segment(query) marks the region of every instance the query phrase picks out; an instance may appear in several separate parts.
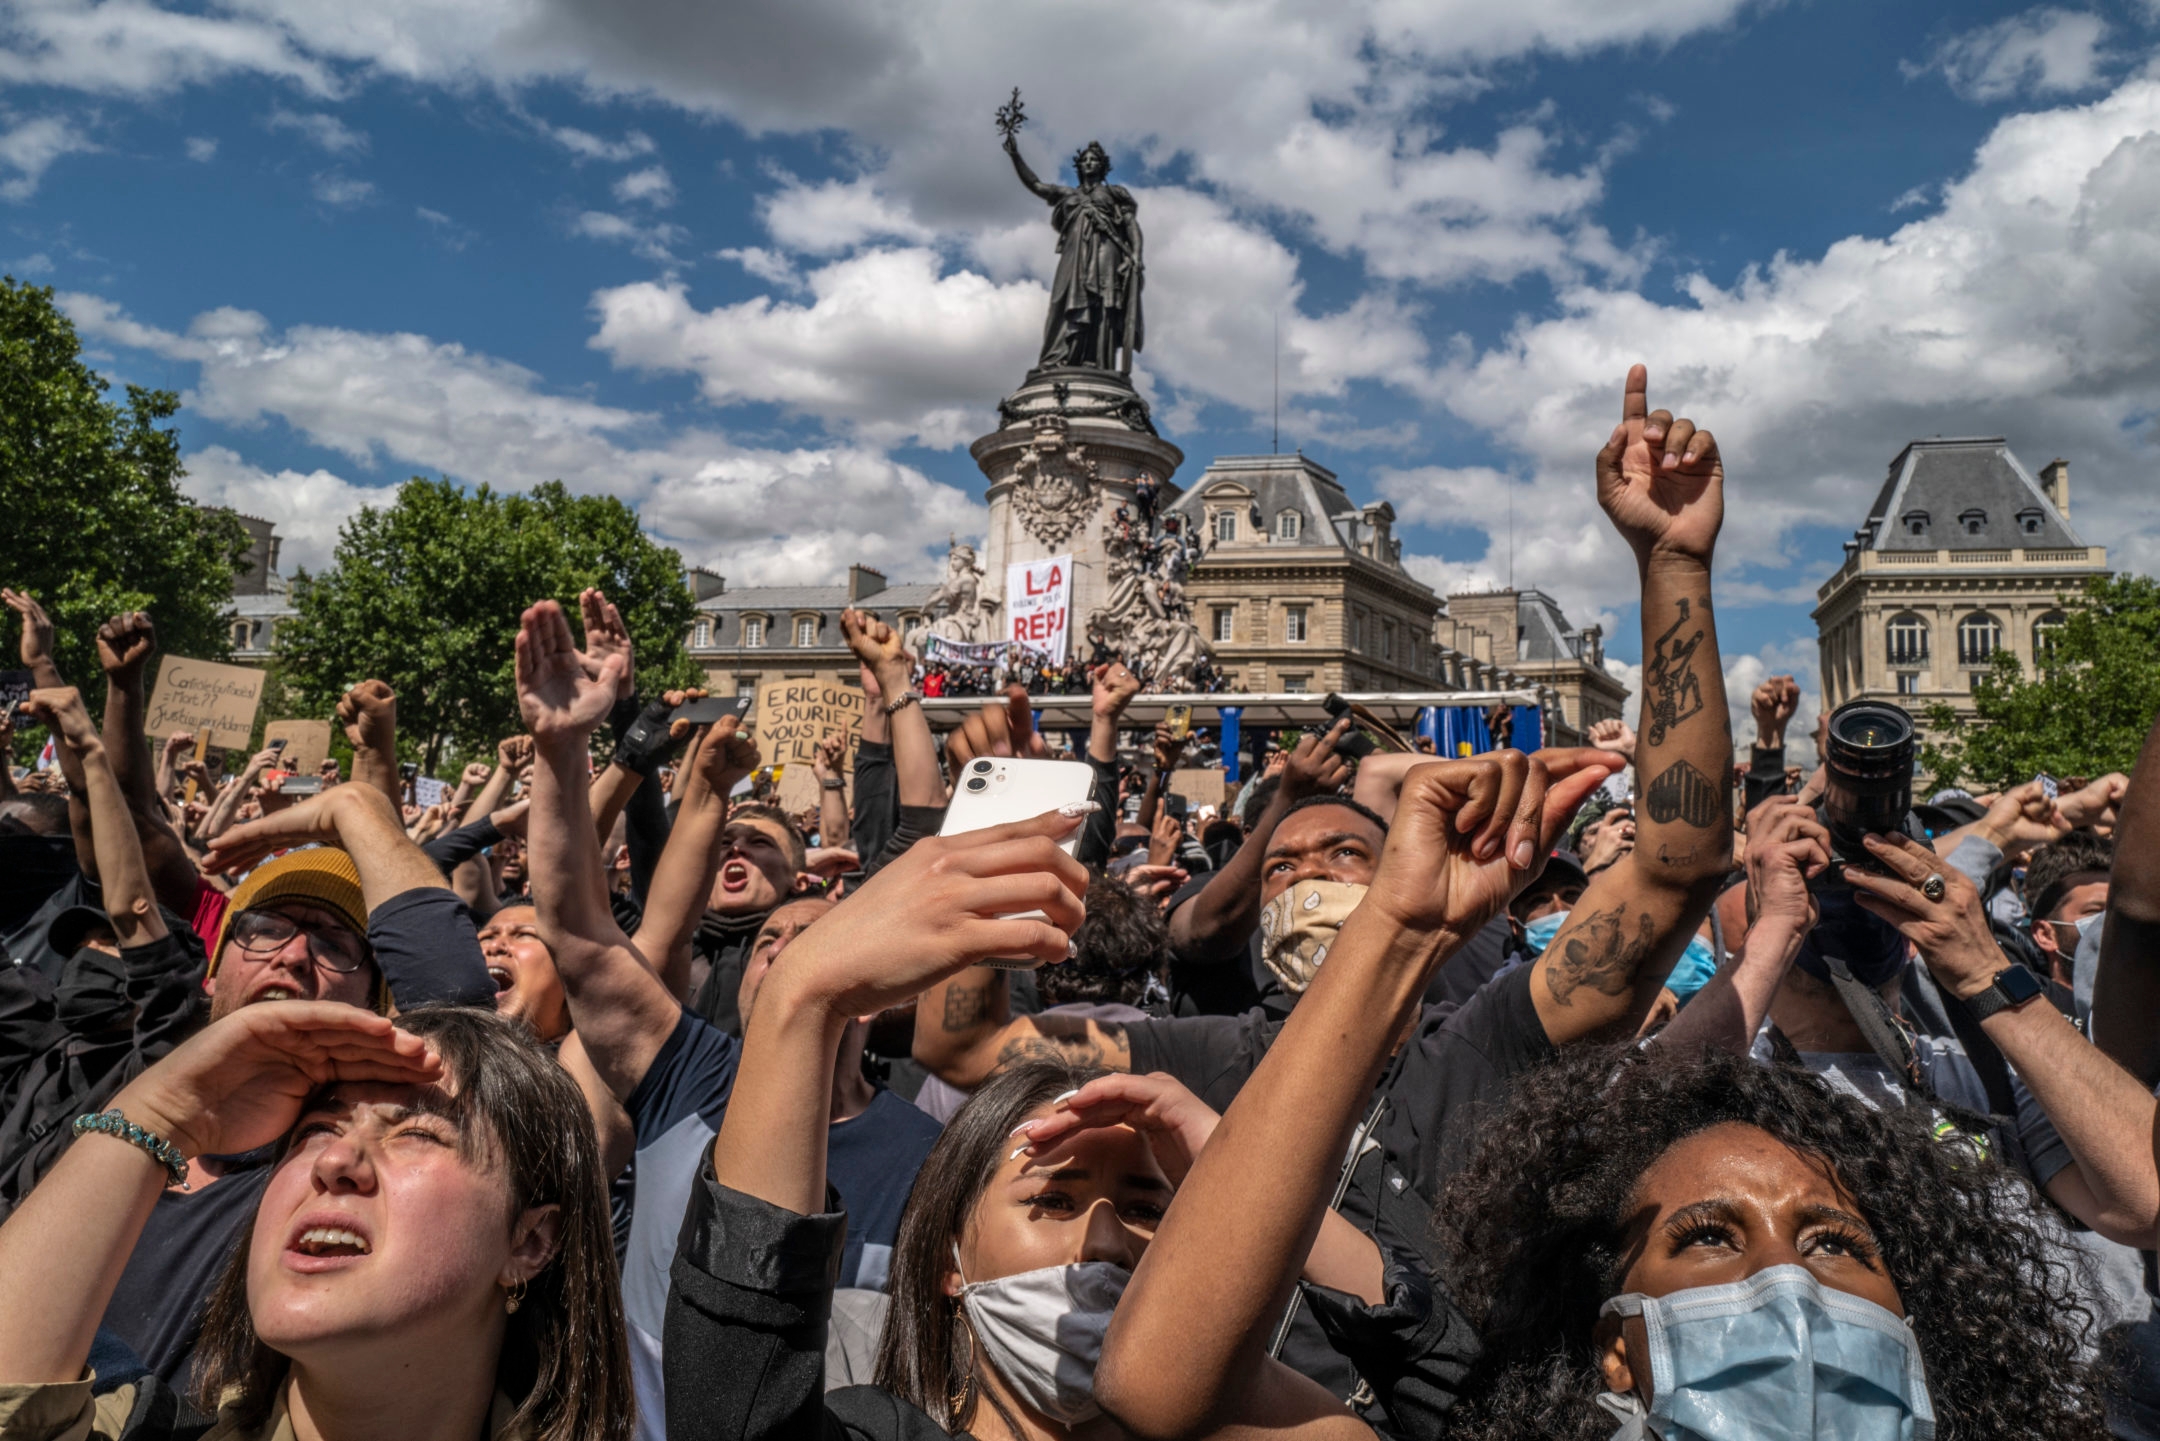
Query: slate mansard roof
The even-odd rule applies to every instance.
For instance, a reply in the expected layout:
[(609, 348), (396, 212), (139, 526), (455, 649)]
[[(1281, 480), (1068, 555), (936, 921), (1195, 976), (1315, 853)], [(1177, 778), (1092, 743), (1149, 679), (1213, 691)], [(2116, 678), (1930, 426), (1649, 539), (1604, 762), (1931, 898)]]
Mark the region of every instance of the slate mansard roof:
[[(2079, 548), (2085, 545), (2039, 483), (2000, 437), (1917, 440), (1909, 443), (1890, 464), (1888, 475), (1855, 539), (1862, 550), (1910, 551)], [(1977, 528), (1969, 531), (1967, 517), (1972, 517)]]

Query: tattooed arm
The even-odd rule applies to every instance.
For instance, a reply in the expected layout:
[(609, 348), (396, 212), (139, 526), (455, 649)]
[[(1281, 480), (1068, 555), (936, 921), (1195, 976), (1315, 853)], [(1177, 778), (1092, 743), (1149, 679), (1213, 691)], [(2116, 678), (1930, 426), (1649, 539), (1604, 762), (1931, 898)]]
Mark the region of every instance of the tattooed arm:
[(1042, 1015), (1012, 1018), (1008, 970), (975, 966), (924, 992), (917, 1006), (913, 1050), (914, 1061), (948, 1084), (970, 1092), (1002, 1068), (1017, 1061), (1047, 1058), (1116, 1071), (1131, 1069), (1130, 1047), (1123, 1026), (1070, 1016)]
[(1648, 410), (1646, 371), (1636, 365), (1625, 383), (1623, 419), (1596, 460), (1599, 502), (1634, 551), (1641, 581), (1644, 661), (1637, 766), (1641, 788), (1635, 849), (1597, 874), (1537, 964), (1531, 993), (1541, 1022), (1554, 1044), (1634, 1030), (1649, 1011), (1674, 963), (1712, 904), (1731, 862), (1732, 838), (1726, 779), (1731, 769), (1732, 744), (1710, 592), (1712, 551), (1722, 518), (1722, 466), (1715, 439), (1691, 421)]

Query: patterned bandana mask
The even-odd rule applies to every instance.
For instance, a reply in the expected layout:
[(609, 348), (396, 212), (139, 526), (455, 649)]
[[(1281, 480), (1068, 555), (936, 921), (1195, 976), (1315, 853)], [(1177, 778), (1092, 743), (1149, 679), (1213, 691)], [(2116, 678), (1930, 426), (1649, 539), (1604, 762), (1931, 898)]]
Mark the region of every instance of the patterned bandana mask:
[(1263, 961), (1288, 993), (1301, 994), (1311, 982), (1346, 919), (1366, 895), (1367, 885), (1320, 880), (1303, 880), (1293, 884), (1264, 907), (1260, 923)]

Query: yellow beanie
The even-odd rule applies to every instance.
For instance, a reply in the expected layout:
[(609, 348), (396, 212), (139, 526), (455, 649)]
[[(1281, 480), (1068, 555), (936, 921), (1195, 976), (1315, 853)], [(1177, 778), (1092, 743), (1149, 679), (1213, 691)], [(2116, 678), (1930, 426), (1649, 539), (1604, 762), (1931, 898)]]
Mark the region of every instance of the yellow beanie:
[(215, 945), (211, 948), (207, 975), (216, 975), (226, 937), (235, 918), (244, 911), (284, 899), (302, 898), (338, 914), (359, 937), (366, 938), (368, 914), (356, 866), (346, 850), (321, 846), (284, 854), (255, 868), (230, 894), (221, 919)]

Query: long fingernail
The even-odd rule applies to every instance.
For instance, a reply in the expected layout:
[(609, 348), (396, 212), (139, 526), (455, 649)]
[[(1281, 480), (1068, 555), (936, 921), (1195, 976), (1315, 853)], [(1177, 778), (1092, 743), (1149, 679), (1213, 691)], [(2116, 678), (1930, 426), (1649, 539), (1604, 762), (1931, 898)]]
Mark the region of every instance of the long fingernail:
[(1026, 1134), (1035, 1121), (1025, 1121), (1014, 1127), (1008, 1134), (1008, 1137)]
[(1090, 799), (1065, 804), (1057, 808), (1057, 814), (1067, 818), (1076, 818), (1094, 814), (1101, 809), (1100, 803)]
[(1029, 1153), (1031, 1149), (1031, 1145), (1022, 1145), (1010, 1153), (1008, 1160), (1017, 1159)]
[(1067, 1091), (1054, 1098), (1052, 1103), (1053, 1109), (1063, 1106), (1068, 1101), (1079, 1093), (1079, 1089), (1075, 1088)]

